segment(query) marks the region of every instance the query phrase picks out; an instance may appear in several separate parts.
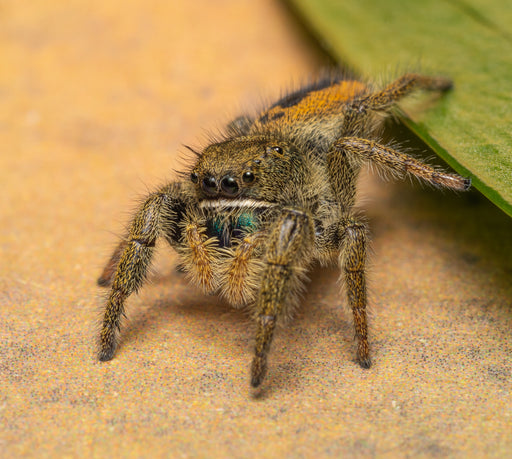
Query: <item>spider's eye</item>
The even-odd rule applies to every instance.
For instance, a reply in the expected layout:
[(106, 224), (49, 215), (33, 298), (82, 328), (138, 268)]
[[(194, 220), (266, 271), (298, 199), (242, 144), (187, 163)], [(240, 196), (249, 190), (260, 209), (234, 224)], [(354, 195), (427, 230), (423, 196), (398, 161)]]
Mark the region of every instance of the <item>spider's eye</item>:
[(281, 147), (277, 146), (270, 147), (275, 151), (275, 152), (279, 154), (283, 154), (283, 149)]
[(227, 194), (231, 196), (233, 196), (237, 194), (239, 190), (239, 186), (234, 178), (230, 176), (227, 176), (222, 179), (221, 183), (221, 187), (223, 191)]
[(202, 187), (205, 192), (209, 195), (212, 196), (217, 194), (218, 192), (218, 185), (216, 179), (212, 176), (208, 176), (203, 179), (202, 183)]
[(198, 177), (197, 173), (193, 172), (192, 172), (190, 176), (192, 182), (194, 183), (198, 183)]
[(254, 175), (251, 171), (248, 171), (244, 173), (242, 177), (243, 182), (248, 183), (250, 183), (254, 181), (255, 180), (255, 176)]

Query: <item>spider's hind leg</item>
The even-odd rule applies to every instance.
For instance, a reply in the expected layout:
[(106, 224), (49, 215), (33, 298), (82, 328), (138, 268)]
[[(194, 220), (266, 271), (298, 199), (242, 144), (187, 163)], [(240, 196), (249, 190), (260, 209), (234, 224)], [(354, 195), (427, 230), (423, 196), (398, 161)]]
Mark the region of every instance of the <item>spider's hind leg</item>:
[(354, 100), (350, 107), (354, 112), (362, 113), (368, 110), (387, 110), (395, 103), (415, 90), (446, 91), (452, 88), (453, 84), (451, 80), (443, 77), (433, 77), (417, 74), (407, 73), (380, 90)]
[(346, 105), (344, 116), (344, 126), (342, 132), (342, 136), (351, 136), (358, 135), (363, 131), (371, 127), (374, 122), (371, 116), (371, 112), (389, 112), (396, 102), (415, 91), (415, 90), (446, 91), (452, 88), (453, 84), (451, 80), (441, 77), (431, 77), (418, 74), (409, 73), (402, 76), (389, 84), (384, 89), (368, 93), (355, 98)]

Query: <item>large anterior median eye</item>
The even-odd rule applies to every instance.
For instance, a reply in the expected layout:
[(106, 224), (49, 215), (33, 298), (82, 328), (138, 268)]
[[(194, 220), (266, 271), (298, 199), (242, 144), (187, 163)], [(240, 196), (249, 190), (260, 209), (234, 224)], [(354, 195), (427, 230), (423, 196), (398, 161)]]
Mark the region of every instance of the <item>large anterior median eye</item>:
[(234, 178), (230, 176), (227, 176), (222, 179), (221, 183), (221, 187), (223, 191), (229, 195), (235, 195), (237, 194), (239, 190), (239, 186), (237, 182)]
[(211, 176), (208, 176), (203, 179), (202, 183), (202, 187), (204, 191), (208, 194), (213, 196), (217, 194), (217, 182), (215, 178)]

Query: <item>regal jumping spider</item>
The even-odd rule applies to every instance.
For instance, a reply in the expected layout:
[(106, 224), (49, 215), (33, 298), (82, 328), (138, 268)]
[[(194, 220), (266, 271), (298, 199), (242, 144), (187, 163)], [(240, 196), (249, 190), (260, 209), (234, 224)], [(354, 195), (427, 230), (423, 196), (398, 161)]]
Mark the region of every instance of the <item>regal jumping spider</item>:
[(135, 215), (126, 238), (118, 245), (98, 281), (101, 286), (111, 286), (99, 337), (99, 361), (111, 360), (116, 349), (125, 300), (144, 283), (157, 238), (162, 237), (178, 252), (183, 267), (192, 282), (208, 293), (219, 293), (236, 307), (250, 306), (256, 325), (255, 351), (251, 369), (251, 386), (258, 387), (266, 375), (267, 357), (277, 321), (291, 314), (309, 266), (316, 260), (325, 265), (338, 262), (354, 319), (358, 362), (364, 369), (371, 366), (366, 311), (367, 301), (365, 271), (368, 227), (353, 211), (358, 173), (365, 163), (373, 163), (397, 176), (411, 174), (436, 186), (466, 191), (470, 185), (469, 179), (435, 169), (376, 140), (382, 121), (398, 100), (417, 89), (443, 91), (451, 88), (450, 80), (407, 73), (383, 89), (374, 91), (361, 82), (342, 78), (326, 78), (283, 97), (255, 118), (239, 117), (229, 125), (224, 138), (207, 146), (181, 181), (170, 183), (150, 194)]

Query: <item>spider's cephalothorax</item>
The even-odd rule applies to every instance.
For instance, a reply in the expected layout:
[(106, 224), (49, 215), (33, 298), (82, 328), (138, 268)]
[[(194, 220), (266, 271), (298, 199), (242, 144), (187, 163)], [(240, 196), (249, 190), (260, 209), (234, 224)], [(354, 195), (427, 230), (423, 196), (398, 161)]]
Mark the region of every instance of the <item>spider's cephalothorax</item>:
[(181, 265), (191, 280), (206, 292), (222, 294), (233, 306), (250, 306), (256, 325), (255, 352), (251, 369), (251, 385), (260, 385), (266, 373), (268, 353), (276, 324), (280, 319), (289, 315), (303, 284), (304, 273), (313, 261), (339, 264), (353, 314), (357, 341), (357, 358), (363, 369), (371, 366), (367, 330), (365, 270), (367, 247), (367, 226), (353, 211), (358, 172), (363, 165), (370, 162), (399, 176), (413, 175), (434, 185), (460, 190), (468, 190), (471, 180), (435, 169), (407, 155), (376, 141), (380, 122), (398, 100), (415, 89), (444, 91), (452, 87), (449, 80), (412, 74), (406, 74), (383, 89), (375, 92), (361, 82), (339, 78), (324, 79), (285, 96), (255, 118), (239, 117), (228, 126), (225, 139), (206, 147), (183, 180), (169, 184), (149, 195), (134, 217), (127, 236), (117, 247), (99, 279), (99, 285), (111, 286), (99, 339), (99, 360), (112, 359), (118, 343), (118, 336), (126, 298), (143, 284), (158, 236), (165, 238), (179, 254)]

